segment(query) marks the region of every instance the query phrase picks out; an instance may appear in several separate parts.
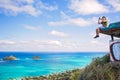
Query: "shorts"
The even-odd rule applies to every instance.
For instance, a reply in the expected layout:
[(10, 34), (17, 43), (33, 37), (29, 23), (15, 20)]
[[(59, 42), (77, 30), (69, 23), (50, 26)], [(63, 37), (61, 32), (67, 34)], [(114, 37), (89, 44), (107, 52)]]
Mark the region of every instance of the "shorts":
[(98, 28), (103, 29), (107, 27), (101, 26)]

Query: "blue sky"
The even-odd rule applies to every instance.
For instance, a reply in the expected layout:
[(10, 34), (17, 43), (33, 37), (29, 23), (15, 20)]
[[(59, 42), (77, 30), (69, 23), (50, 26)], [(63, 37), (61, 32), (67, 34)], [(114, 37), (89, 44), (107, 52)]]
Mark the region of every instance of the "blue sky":
[(120, 21), (120, 0), (0, 0), (0, 51), (108, 51), (109, 49), (109, 43), (110, 37), (102, 34), (100, 34), (100, 38), (96, 39), (92, 39), (95, 35), (95, 29), (101, 25), (97, 24), (98, 17), (106, 16), (109, 22), (109, 23), (116, 22)]

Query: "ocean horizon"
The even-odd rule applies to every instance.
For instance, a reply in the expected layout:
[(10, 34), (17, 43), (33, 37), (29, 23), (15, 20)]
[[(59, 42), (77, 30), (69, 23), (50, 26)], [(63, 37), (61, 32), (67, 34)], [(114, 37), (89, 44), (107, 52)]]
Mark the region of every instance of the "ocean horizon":
[[(88, 65), (89, 65), (93, 58), (100, 57), (101, 57), (108, 53), (109, 52), (0, 52), (0, 80), (16, 79), (19, 80), (24, 77), (36, 76), (47, 75), (55, 73), (58, 73), (63, 72), (68, 70), (72, 70), (78, 68), (83, 68)], [(3, 61), (3, 58), (7, 56), (11, 56), (11, 55), (16, 57), (19, 59), (17, 60), (7, 61)], [(35, 60), (34, 61), (33, 56), (39, 56), (40, 58), (39, 60)]]

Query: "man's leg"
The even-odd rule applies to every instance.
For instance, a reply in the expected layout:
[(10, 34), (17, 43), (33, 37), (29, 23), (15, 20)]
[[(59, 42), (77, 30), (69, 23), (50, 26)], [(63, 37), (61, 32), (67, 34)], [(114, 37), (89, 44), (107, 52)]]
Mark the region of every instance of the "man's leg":
[(95, 38), (99, 37), (100, 29), (101, 28), (97, 28), (96, 31), (96, 36), (93, 38)]
[(98, 35), (99, 37), (100, 29), (99, 27), (97, 30), (96, 28), (96, 35)]

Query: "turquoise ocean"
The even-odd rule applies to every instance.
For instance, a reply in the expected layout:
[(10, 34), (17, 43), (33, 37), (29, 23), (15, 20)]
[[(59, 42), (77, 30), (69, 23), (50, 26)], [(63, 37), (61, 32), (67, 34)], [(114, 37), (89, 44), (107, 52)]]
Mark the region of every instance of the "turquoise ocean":
[[(34, 76), (47, 75), (55, 73), (63, 72), (67, 70), (70, 70), (78, 68), (82, 68), (86, 66), (91, 62), (93, 58), (97, 57), (101, 57), (105, 55), (106, 54), (108, 53), (106, 52), (0, 52), (0, 80), (8, 80), (14, 78), (17, 80), (21, 80), (19, 79), (26, 76)], [(18, 60), (10, 61), (3, 61), (2, 58), (8, 56), (9, 56), (12, 55), (18, 58)], [(32, 57), (34, 56), (39, 56), (40, 58), (40, 60), (33, 60)]]

